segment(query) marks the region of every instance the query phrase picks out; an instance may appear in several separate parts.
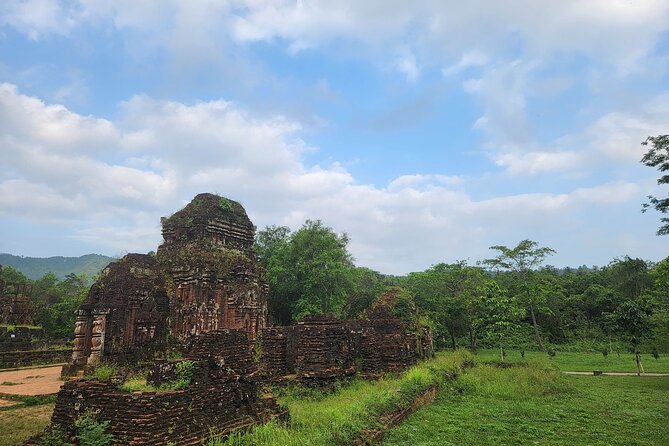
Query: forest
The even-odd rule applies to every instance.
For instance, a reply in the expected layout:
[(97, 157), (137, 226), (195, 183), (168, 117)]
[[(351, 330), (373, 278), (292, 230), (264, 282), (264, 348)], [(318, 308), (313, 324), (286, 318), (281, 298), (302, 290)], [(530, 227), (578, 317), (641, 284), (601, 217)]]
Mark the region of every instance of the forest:
[[(421, 320), (433, 329), (438, 348), (495, 348), (544, 351), (561, 350), (609, 352), (641, 350), (648, 353), (669, 351), (669, 257), (657, 263), (628, 256), (614, 259), (607, 265), (600, 267), (557, 268), (546, 264), (554, 250), (529, 240), (520, 241), (516, 247), (492, 246), (490, 258), (471, 265), (464, 261), (449, 264), (439, 263), (425, 270), (401, 276), (385, 275), (367, 268), (355, 266), (349, 248), (346, 234), (338, 234), (319, 221), (308, 221), (294, 233), (286, 227), (270, 226), (257, 233), (256, 250), (261, 261), (265, 266), (270, 287), (269, 301), (271, 318), (274, 324), (290, 324), (309, 313), (330, 313), (347, 318), (359, 316), (385, 289), (396, 287), (402, 290), (402, 305), (414, 306)], [(60, 281), (52, 272), (32, 281), (12, 267), (3, 267), (2, 274), (7, 282), (32, 282), (36, 321), (52, 339), (70, 338), (74, 310), (79, 306), (93, 280), (91, 276), (70, 274)]]

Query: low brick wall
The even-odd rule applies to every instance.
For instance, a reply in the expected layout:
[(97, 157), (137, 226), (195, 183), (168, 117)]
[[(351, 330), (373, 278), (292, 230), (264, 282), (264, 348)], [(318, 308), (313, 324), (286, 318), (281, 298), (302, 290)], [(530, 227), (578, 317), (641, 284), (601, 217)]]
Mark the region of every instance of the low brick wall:
[(433, 356), (432, 341), (430, 329), (422, 329), (419, 337), (408, 329), (406, 323), (392, 314), (390, 310), (384, 307), (379, 307), (366, 313), (364, 319), (352, 320), (340, 320), (332, 316), (324, 315), (311, 315), (298, 322), (296, 326), (267, 328), (262, 331), (262, 350), (261, 361), (263, 372), (272, 380), (279, 381), (286, 375), (295, 373), (298, 379), (304, 382), (323, 383), (352, 375), (357, 371), (372, 375), (388, 372), (397, 372), (405, 370), (421, 359)]
[(254, 383), (231, 379), (226, 385), (199, 386), (179, 391), (155, 392), (124, 392), (110, 382), (92, 381), (70, 381), (65, 383), (58, 395), (51, 423), (60, 425), (71, 436), (74, 420), (87, 409), (97, 413), (100, 420), (110, 420), (108, 430), (114, 437), (114, 445), (164, 445), (171, 442), (177, 445), (200, 445), (202, 440), (213, 434), (222, 435), (276, 418), (287, 419), (287, 410), (280, 408), (274, 399), (258, 397)]
[[(190, 385), (183, 390), (151, 392), (130, 392), (119, 389), (112, 381), (81, 380), (71, 380), (65, 383), (58, 394), (51, 422), (61, 426), (68, 436), (74, 436), (74, 421), (89, 410), (95, 413), (100, 421), (109, 421), (108, 430), (114, 437), (114, 445), (160, 445), (173, 444), (179, 446), (200, 445), (202, 440), (214, 435), (223, 435), (274, 419), (285, 421), (289, 419), (288, 410), (279, 406), (271, 396), (261, 394), (261, 383), (258, 379), (251, 352), (251, 345), (244, 331), (235, 330), (220, 330), (198, 336), (189, 352)], [(156, 385), (178, 378), (177, 363), (182, 361), (160, 361), (153, 364), (148, 380)], [(38, 444), (38, 438), (34, 438), (27, 444)]]
[(7, 352), (0, 352), (0, 368), (11, 368), (35, 365), (43, 365), (61, 363), (69, 361), (72, 355), (72, 348), (63, 348), (65, 349), (41, 350), (13, 351)]

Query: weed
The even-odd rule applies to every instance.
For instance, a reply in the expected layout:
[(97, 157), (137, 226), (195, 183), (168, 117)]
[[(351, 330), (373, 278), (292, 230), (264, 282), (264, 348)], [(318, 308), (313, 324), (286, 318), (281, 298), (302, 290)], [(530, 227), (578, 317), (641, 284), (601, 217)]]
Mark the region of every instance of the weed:
[(63, 430), (59, 424), (53, 424), (48, 427), (40, 437), (39, 446), (72, 446), (72, 444), (67, 441), (67, 438)]
[(95, 367), (92, 373), (83, 378), (102, 380), (100, 381), (108, 381), (113, 377), (119, 374), (120, 370), (119, 367), (114, 364), (110, 363), (102, 363)]
[(79, 446), (108, 446), (113, 440), (113, 436), (106, 431), (110, 421), (99, 422), (95, 413), (91, 411), (87, 411), (75, 420), (74, 424), (76, 431)]

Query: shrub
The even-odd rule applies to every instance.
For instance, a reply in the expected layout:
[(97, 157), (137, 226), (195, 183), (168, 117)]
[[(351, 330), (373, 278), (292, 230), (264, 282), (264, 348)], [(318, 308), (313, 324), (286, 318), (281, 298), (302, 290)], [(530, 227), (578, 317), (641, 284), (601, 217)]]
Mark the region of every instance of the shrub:
[(78, 444), (81, 446), (108, 446), (113, 440), (113, 436), (106, 431), (110, 421), (99, 422), (95, 414), (91, 411), (87, 411), (75, 420), (74, 424), (77, 434)]
[(111, 378), (119, 373), (119, 369), (116, 365), (109, 363), (105, 363), (97, 365), (92, 373), (89, 377), (95, 379), (103, 381), (107, 381), (111, 379)]
[(45, 431), (42, 435), (39, 442), (39, 446), (72, 446), (71, 443), (67, 442), (66, 436), (60, 425), (52, 424)]

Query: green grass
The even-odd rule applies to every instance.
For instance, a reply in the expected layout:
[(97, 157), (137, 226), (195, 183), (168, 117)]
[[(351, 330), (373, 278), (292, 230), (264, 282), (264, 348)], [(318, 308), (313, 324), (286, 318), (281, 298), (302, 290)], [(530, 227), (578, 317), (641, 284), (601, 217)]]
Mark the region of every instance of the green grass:
[(439, 354), (435, 359), (418, 365), (399, 376), (393, 376), (377, 381), (354, 380), (349, 384), (329, 393), (296, 386), (278, 390), (277, 395), (280, 402), (288, 407), (291, 415), (291, 422), (289, 426), (282, 426), (276, 423), (269, 423), (252, 429), (246, 434), (236, 434), (222, 440), (211, 440), (209, 446), (251, 446), (291, 446), (295, 445), (328, 446), (340, 444), (350, 444), (363, 430), (379, 426), (380, 416), (402, 406), (430, 387), (442, 385), (460, 372), (465, 363), (472, 361), (472, 356), (468, 352), (460, 351), (453, 353)]
[[(611, 353), (605, 358), (601, 353), (591, 352), (564, 352), (558, 351), (552, 359), (545, 353), (533, 351), (527, 351), (523, 359), (518, 350), (508, 350), (505, 360), (509, 362), (519, 362), (523, 361), (538, 362), (548, 367), (555, 367), (563, 371), (587, 371), (600, 370), (610, 372), (637, 372), (634, 357), (631, 353), (623, 353), (619, 356), (615, 353)], [(653, 373), (669, 373), (669, 355), (663, 355), (657, 360), (647, 353), (642, 355), (642, 363), (646, 372)], [(500, 361), (499, 350), (479, 350), (476, 355), (477, 359), (485, 361)]]
[(54, 404), (44, 404), (42, 405), (27, 407), (13, 407), (8, 410), (0, 411), (0, 446), (13, 446), (21, 444), (30, 437), (39, 433), (46, 428), (49, 423), (51, 415), (53, 411)]
[(669, 444), (669, 378), (653, 378), (590, 376), (566, 376), (554, 371), (542, 369), (540, 363), (503, 369), (483, 364), (469, 370), (458, 378), (449, 391), (442, 392), (434, 404), (418, 411), (386, 435), (383, 446), (410, 445), (416, 446), (479, 445), (665, 445)]

